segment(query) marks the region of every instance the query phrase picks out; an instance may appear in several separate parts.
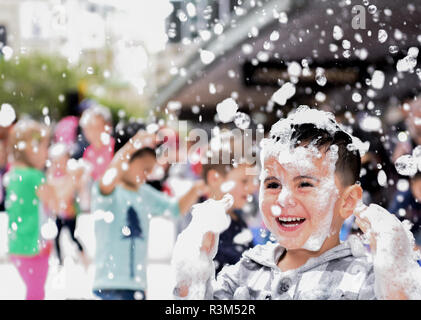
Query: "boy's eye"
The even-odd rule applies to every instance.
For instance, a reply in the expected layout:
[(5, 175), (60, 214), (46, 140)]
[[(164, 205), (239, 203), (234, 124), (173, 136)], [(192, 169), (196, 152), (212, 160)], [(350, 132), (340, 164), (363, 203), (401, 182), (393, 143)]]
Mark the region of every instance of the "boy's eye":
[(280, 184), (277, 182), (269, 182), (268, 184), (267, 182), (266, 188), (271, 189), (276, 189), (280, 187)]
[(300, 182), (299, 185), (300, 188), (313, 187), (315, 186), (311, 183), (307, 182)]

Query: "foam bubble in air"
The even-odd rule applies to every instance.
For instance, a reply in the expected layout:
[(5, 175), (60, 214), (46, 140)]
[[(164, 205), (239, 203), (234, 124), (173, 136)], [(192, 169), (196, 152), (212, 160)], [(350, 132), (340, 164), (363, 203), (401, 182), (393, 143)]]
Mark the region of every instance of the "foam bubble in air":
[(396, 68), (398, 72), (410, 72), (414, 69), (417, 64), (417, 58), (419, 51), (419, 49), (415, 47), (412, 47), (408, 49), (408, 51), (407, 56), (397, 61)]
[(47, 222), (42, 225), (41, 230), (41, 234), (43, 238), (47, 240), (51, 240), (55, 238), (57, 236), (58, 232), (58, 230), (55, 222), (50, 218), (48, 218)]
[(11, 125), (16, 118), (16, 114), (15, 111), (11, 105), (7, 103), (3, 103), (1, 106), (0, 113), (0, 126), (5, 127), (7, 127)]
[(221, 183), (220, 191), (223, 193), (227, 193), (231, 191), (235, 186), (236, 185), (235, 181), (229, 180), (231, 181), (227, 181), (222, 184)]
[(110, 185), (115, 179), (117, 177), (117, 173), (118, 173), (116, 168), (109, 168), (105, 173), (102, 179), (102, 183), (106, 186)]
[(246, 245), (250, 243), (253, 239), (253, 235), (251, 231), (247, 228), (245, 228), (233, 238), (233, 243), (240, 245)]
[(395, 167), (397, 171), (400, 175), (411, 176), (415, 175), (417, 173), (418, 167), (416, 159), (411, 155), (401, 155), (395, 162)]
[(206, 50), (200, 50), (200, 58), (203, 63), (207, 65), (213, 62), (215, 58), (215, 54), (213, 52)]
[(385, 76), (383, 72), (379, 70), (375, 70), (373, 73), (371, 83), (372, 87), (379, 90), (383, 88), (385, 80)]
[(56, 159), (66, 154), (67, 152), (67, 147), (65, 144), (61, 143), (57, 143), (50, 147), (49, 152), (49, 158), (52, 159)]
[(238, 109), (238, 106), (234, 99), (230, 98), (227, 98), (218, 104), (216, 108), (219, 120), (224, 123), (227, 123), (233, 121)]
[(286, 83), (282, 85), (282, 87), (275, 92), (272, 96), (271, 100), (282, 106), (286, 104), (287, 100), (294, 96), (296, 92), (296, 88), (294, 84), (289, 82), (286, 82)]

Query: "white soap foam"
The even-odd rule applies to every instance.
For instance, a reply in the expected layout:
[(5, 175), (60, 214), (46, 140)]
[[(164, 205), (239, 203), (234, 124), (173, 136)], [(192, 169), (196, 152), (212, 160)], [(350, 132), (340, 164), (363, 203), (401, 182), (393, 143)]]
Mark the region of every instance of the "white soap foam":
[(251, 231), (247, 228), (245, 228), (241, 230), (241, 232), (236, 235), (233, 239), (233, 243), (241, 245), (246, 245), (250, 243), (253, 239), (253, 235)]
[(372, 87), (379, 90), (383, 88), (385, 81), (385, 73), (379, 70), (375, 70), (373, 73), (372, 77), (371, 82)]
[(415, 158), (411, 155), (401, 155), (395, 162), (395, 167), (397, 171), (400, 175), (411, 176), (412, 176), (416, 174), (418, 170), (418, 166), (416, 158)]
[(233, 121), (238, 109), (238, 106), (236, 102), (233, 98), (228, 98), (217, 104), (216, 110), (219, 120), (224, 123), (227, 123)]
[(210, 199), (202, 203), (193, 206), (192, 215), (192, 220), (188, 226), (178, 237), (174, 249), (171, 263), (175, 272), (176, 284), (189, 283), (189, 288), (188, 299), (203, 299), (205, 293), (206, 283), (213, 275), (212, 260), (216, 254), (218, 243), (217, 238), (213, 247), (208, 255), (200, 249), (202, 245), (204, 235), (210, 232), (215, 234), (218, 239), (218, 235), (229, 227), (231, 220), (229, 216), (225, 213), (233, 205), (233, 198), (230, 194), (226, 194), (220, 201)]
[(220, 189), (221, 192), (223, 193), (227, 193), (231, 191), (235, 186), (236, 185), (235, 181), (229, 180), (231, 181), (227, 181), (221, 184)]
[(1, 106), (0, 113), (0, 126), (5, 127), (7, 127), (11, 125), (16, 118), (16, 114), (15, 111), (11, 105), (7, 103), (3, 103)]
[(356, 209), (360, 212), (360, 217), (369, 221), (370, 225), (369, 234), (375, 237), (376, 241), (376, 247), (373, 253), (373, 262), (376, 282), (375, 285), (376, 295), (378, 299), (386, 299), (395, 298), (396, 291), (400, 291), (409, 299), (421, 299), (421, 269), (416, 260), (420, 258), (419, 252), (414, 250), (415, 240), (410, 230), (411, 225), (407, 222), (401, 223), (395, 215), (391, 214), (383, 208), (375, 204), (367, 206), (363, 205)]
[(117, 176), (117, 169), (115, 168), (109, 168), (105, 173), (102, 179), (102, 183), (106, 186), (110, 185), (115, 179)]
[(66, 145), (62, 143), (58, 143), (53, 145), (49, 148), (49, 158), (52, 159), (56, 159), (66, 154), (68, 150)]
[(282, 106), (286, 104), (287, 100), (294, 96), (296, 92), (296, 88), (294, 84), (289, 82), (286, 82), (286, 83), (282, 85), (282, 87), (275, 92), (272, 96), (271, 100)]

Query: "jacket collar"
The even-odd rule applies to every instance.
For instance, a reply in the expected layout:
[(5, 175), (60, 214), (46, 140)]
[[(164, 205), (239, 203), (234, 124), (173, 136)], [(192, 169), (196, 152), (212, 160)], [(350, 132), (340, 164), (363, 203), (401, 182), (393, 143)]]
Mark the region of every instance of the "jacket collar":
[[(265, 266), (272, 268), (278, 269), (277, 263), (279, 259), (286, 249), (278, 243), (273, 243), (269, 242), (264, 245), (259, 245), (243, 253), (243, 256), (250, 259), (259, 264)], [(308, 259), (306, 263), (300, 267), (295, 270), (296, 271), (304, 272), (317, 266), (325, 263), (329, 261), (341, 258), (352, 255), (350, 245), (347, 240), (337, 246), (323, 253), (322, 255)]]

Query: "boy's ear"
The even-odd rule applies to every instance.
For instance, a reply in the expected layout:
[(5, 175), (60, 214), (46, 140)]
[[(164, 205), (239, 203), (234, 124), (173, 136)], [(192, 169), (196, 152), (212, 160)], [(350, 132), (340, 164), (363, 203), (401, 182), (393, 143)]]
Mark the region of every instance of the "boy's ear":
[(342, 195), (340, 205), (340, 214), (343, 219), (346, 219), (353, 214), (354, 210), (358, 203), (362, 198), (363, 191), (360, 185), (356, 184), (353, 184), (353, 185), (346, 187)]

